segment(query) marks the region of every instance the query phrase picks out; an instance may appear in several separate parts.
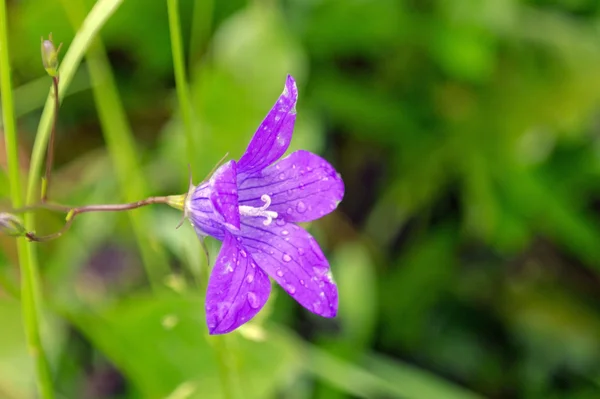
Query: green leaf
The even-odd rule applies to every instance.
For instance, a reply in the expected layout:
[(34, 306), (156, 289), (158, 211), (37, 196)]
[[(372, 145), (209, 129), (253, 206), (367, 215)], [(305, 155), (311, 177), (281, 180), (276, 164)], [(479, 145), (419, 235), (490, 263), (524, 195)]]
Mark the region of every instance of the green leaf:
[(237, 385), (234, 390), (242, 389), (246, 398), (263, 398), (271, 396), (299, 368), (301, 356), (296, 347), (283, 335), (274, 330), (267, 331), (267, 339), (263, 342), (250, 341), (237, 332), (220, 338), (208, 336), (204, 317), (203, 298), (168, 296), (158, 297), (137, 297), (103, 310), (83, 310), (67, 312), (67, 316), (127, 377), (142, 397), (149, 398), (182, 397), (182, 392), (190, 394), (185, 398), (222, 398), (221, 385), (215, 347), (215, 340), (224, 338), (231, 367), (235, 369), (237, 377), (232, 381)]

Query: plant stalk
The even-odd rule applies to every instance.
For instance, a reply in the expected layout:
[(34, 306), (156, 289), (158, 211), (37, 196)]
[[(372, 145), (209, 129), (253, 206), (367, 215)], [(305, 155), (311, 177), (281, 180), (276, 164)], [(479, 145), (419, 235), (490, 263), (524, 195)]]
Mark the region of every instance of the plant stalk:
[[(54, 392), (49, 365), (42, 342), (40, 330), (40, 317), (39, 302), (41, 298), (37, 281), (37, 270), (35, 264), (35, 257), (30, 244), (23, 240), (18, 240), (17, 247), (21, 272), (22, 296), (22, 312), (28, 348), (35, 365), (35, 378), (39, 396), (44, 399), (54, 399)], [(23, 205), (23, 197), (21, 188), (16, 129), (16, 124), (14, 114), (8, 37), (6, 0), (1, 0), (0, 5), (0, 88), (2, 92), (2, 98), (3, 120), (11, 198), (13, 207), (18, 208)]]

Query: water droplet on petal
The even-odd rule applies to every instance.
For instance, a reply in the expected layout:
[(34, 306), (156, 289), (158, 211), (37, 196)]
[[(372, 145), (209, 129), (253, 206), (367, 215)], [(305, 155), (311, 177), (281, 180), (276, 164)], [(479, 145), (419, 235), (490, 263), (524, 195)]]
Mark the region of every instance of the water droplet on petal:
[(276, 276), (282, 277), (284, 275), (283, 271), (279, 269), (280, 270), (277, 270), (276, 274), (278, 275)]
[(226, 267), (224, 272), (226, 273), (230, 273), (234, 270), (232, 265), (230, 264), (232, 263), (228, 263)]
[(324, 291), (320, 292), (319, 296), (323, 299), (327, 298), (326, 297), (324, 292), (322, 292)]
[(296, 290), (295, 286), (291, 285), (292, 284), (287, 284), (286, 287), (287, 292), (291, 294), (291, 295), (295, 294)]
[(260, 306), (257, 296), (253, 292), (249, 292), (247, 295), (247, 299), (249, 304), (251, 308), (256, 309)]
[(279, 226), (284, 226), (286, 223), (283, 219), (279, 218), (276, 220), (276, 224)]
[(294, 213), (293, 212), (293, 210), (291, 207), (287, 209), (287, 213), (290, 214)]
[(305, 286), (305, 281), (301, 279), (300, 282), (301, 285), (304, 286)]
[(290, 255), (286, 253), (287, 254), (284, 254), (282, 258), (284, 262), (288, 262), (291, 261), (291, 257)]
[(247, 283), (252, 283), (254, 279), (254, 276), (251, 274), (249, 274), (246, 278)]
[(284, 230), (280, 233), (285, 236), (289, 234), (290, 233), (286, 230)]
[(296, 206), (296, 210), (300, 213), (302, 213), (306, 211), (306, 206), (304, 202), (303, 201), (299, 201)]
[(280, 173), (279, 175), (279, 179), (282, 180), (286, 179), (285, 178), (285, 174), (284, 173)]
[(303, 255), (305, 251), (304, 250), (304, 249), (300, 247), (300, 248), (297, 249), (299, 255)]
[(242, 249), (240, 251), (241, 256), (245, 258), (247, 257), (247, 253)]

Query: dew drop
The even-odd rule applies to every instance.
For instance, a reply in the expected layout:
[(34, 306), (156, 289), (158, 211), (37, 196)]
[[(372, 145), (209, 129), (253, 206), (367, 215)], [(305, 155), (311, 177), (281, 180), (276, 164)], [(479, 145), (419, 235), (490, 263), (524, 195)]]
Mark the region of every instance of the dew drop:
[(284, 230), (280, 233), (284, 236), (285, 236), (289, 234), (290, 233), (286, 230)]
[(301, 279), (300, 282), (301, 285), (304, 286), (305, 286), (305, 281)]
[(254, 279), (254, 276), (251, 274), (249, 274), (246, 278), (247, 283), (252, 283)]
[(228, 263), (225, 269), (225, 273), (230, 273), (234, 271), (232, 270), (234, 270), (232, 265), (230, 264), (232, 263)]
[(240, 251), (241, 256), (245, 258), (247, 257), (247, 253), (242, 249)]
[(277, 276), (282, 277), (283, 277), (284, 274), (282, 270), (277, 270), (277, 273), (276, 271)]
[(300, 247), (300, 248), (297, 249), (299, 255), (303, 255), (305, 251), (304, 250), (304, 249)]
[(306, 211), (306, 206), (304, 202), (303, 201), (299, 201), (296, 206), (296, 210), (300, 213), (302, 213)]
[(247, 299), (249, 304), (251, 308), (256, 309), (260, 306), (257, 296), (253, 292), (249, 292), (247, 295)]
[(291, 207), (287, 209), (287, 213), (291, 215), (293, 213), (293, 209)]
[(295, 294), (296, 290), (295, 286), (291, 285), (292, 284), (287, 284), (286, 287), (287, 293), (288, 291), (291, 295)]
[(327, 298), (326, 297), (324, 292), (322, 292), (324, 291), (320, 292), (319, 296), (323, 299)]
[(285, 178), (285, 174), (284, 173), (280, 173), (279, 175), (279, 179), (282, 180), (286, 179)]
[(288, 253), (284, 254), (282, 258), (284, 262), (289, 262), (291, 261), (291, 257)]
[(279, 218), (277, 219), (276, 220), (276, 224), (279, 226), (284, 226), (286, 223), (283, 219)]

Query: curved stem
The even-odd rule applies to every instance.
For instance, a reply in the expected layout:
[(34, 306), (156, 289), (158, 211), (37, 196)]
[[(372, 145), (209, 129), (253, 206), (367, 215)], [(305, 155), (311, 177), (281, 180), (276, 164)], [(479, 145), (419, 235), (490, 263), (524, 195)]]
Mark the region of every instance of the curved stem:
[[(28, 232), (26, 236), (30, 241), (41, 242), (45, 242), (53, 240), (60, 237), (69, 230), (76, 216), (80, 214), (92, 212), (115, 212), (132, 210), (149, 205), (158, 203), (169, 204), (172, 197), (165, 196), (159, 197), (150, 197), (144, 200), (123, 204), (101, 204), (76, 207), (68, 207), (60, 204), (42, 203), (37, 208), (44, 208), (61, 212), (67, 212), (66, 223), (59, 231), (45, 236), (39, 236), (32, 232)], [(27, 212), (36, 209), (34, 205), (33, 207), (21, 208), (16, 212)]]

